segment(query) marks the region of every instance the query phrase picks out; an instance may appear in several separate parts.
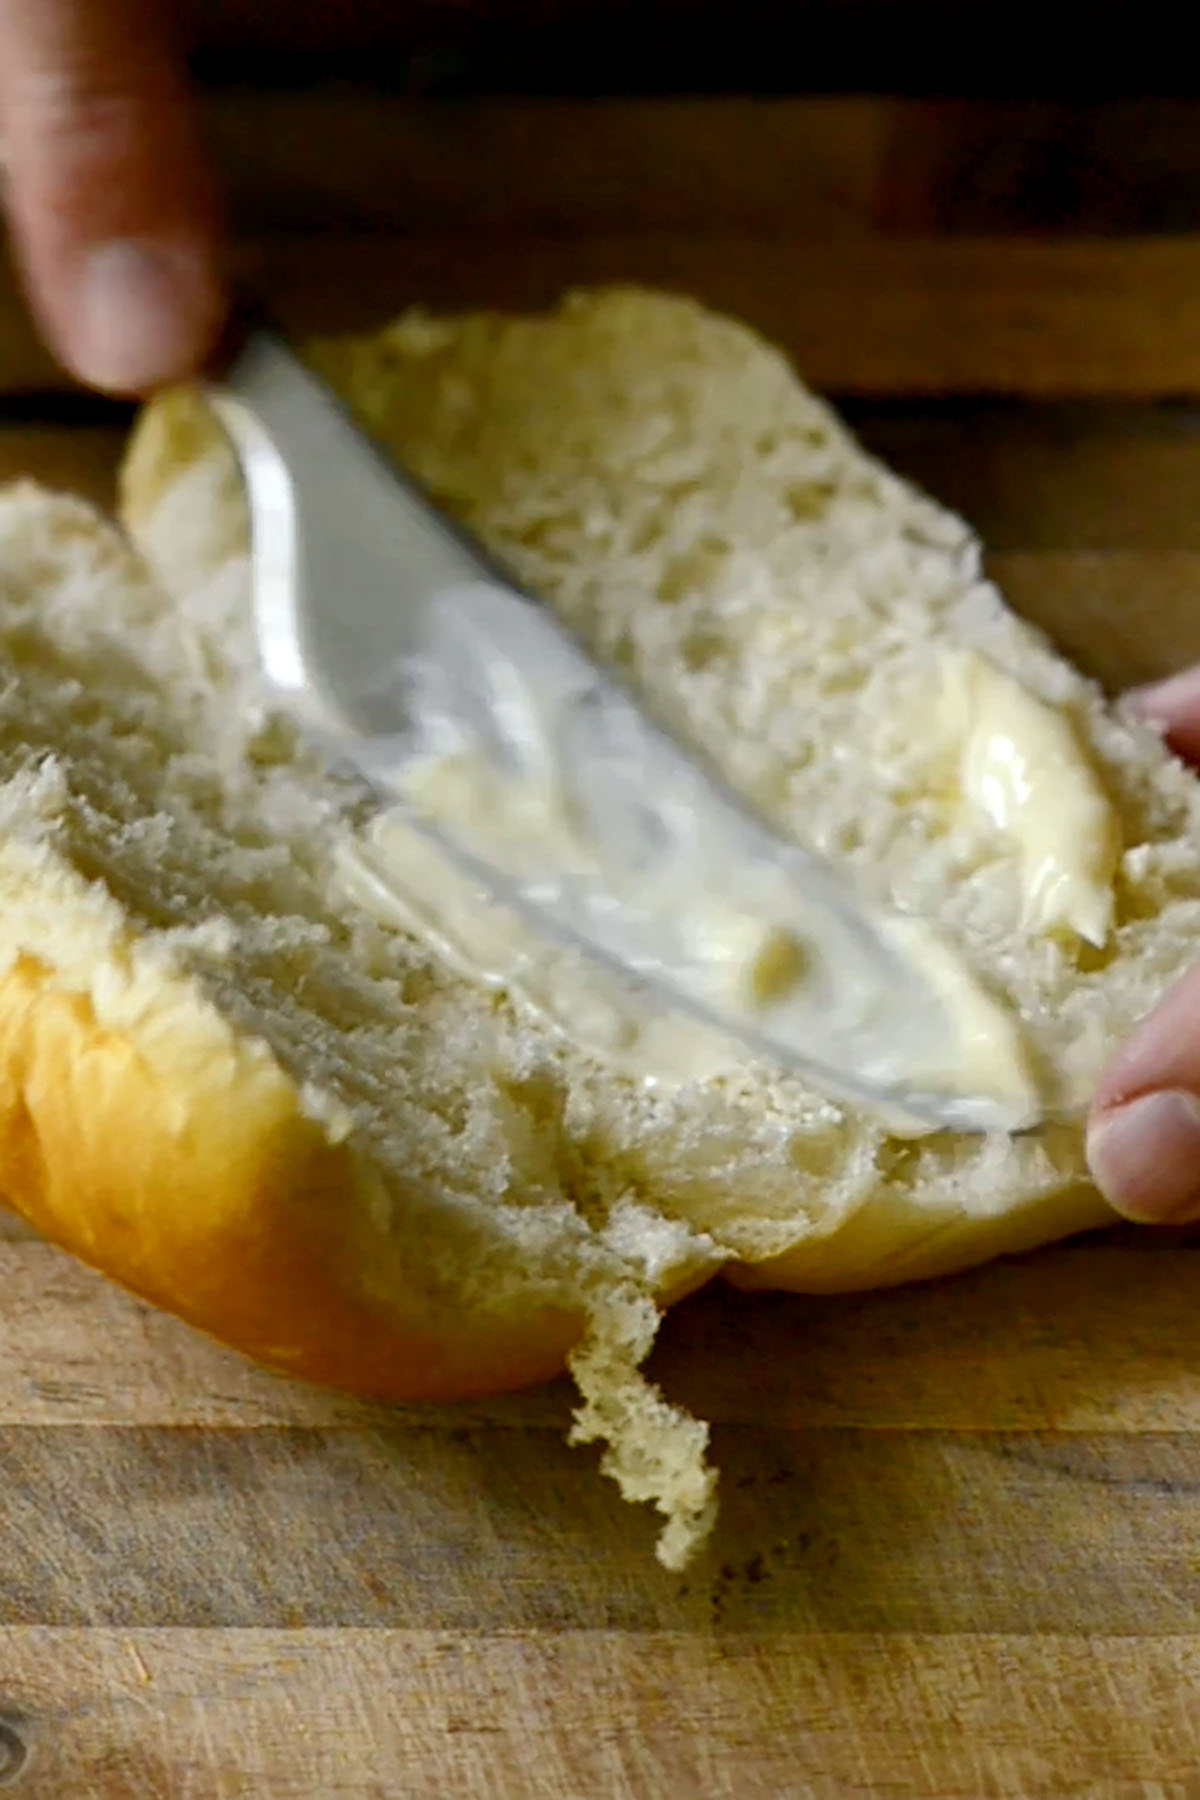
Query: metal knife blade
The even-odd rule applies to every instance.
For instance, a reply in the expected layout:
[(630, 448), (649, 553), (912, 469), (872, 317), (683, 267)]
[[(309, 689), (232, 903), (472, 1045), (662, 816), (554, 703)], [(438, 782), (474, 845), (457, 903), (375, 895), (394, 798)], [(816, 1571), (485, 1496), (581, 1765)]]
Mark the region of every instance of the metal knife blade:
[[(829, 1096), (901, 1113), (931, 1129), (1023, 1131), (1037, 1121), (1029, 1096), (971, 1091), (961, 1084), (958, 1029), (943, 988), (906, 950), (903, 932), (825, 861), (770, 829), (696, 752), (675, 740), (614, 674), (599, 666), (549, 608), (527, 593), (362, 433), (337, 398), (274, 332), (257, 326), (245, 333), (208, 393), (242, 466), (251, 517), (253, 604), (261, 667), (275, 696), (332, 759), (353, 766), (385, 808), (396, 807), (497, 899), (648, 989), (660, 1003), (741, 1040), (753, 1053), (785, 1065)], [(465, 747), (488, 773), (539, 780), (552, 764), (593, 854), (557, 856), (543, 841), (507, 843), (495, 815), (455, 825), (415, 804), (403, 774), (437, 751)], [(730, 1005), (701, 942), (684, 930), (678, 901), (708, 883), (728, 906), (742, 899), (797, 931), (809, 973), (785, 1007), (751, 1014)]]

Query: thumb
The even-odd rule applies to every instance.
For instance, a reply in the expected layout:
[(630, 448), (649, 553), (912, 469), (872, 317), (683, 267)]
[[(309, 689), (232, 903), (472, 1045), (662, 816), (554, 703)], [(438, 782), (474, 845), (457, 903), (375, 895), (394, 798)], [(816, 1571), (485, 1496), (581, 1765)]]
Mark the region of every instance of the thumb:
[(0, 0), (0, 117), (8, 188), (7, 207), (20, 262), (41, 327), (66, 365), (85, 382), (111, 391), (137, 393), (190, 373), (208, 349), (222, 322), (222, 295), (215, 265), (213, 200), (182, 70), (171, 55), (157, 0)]
[(1088, 1126), (1088, 1156), (1094, 1180), (1111, 1204), (1128, 1218), (1155, 1223), (1183, 1224), (1200, 1218), (1200, 970), (1194, 969), (1135, 1033), (1104, 1074), (1094, 1101)]
[[(1116, 1057), (1100, 1083), (1089, 1120), (1088, 1151), (1093, 1177), (1118, 1212), (1143, 1221), (1182, 1224), (1200, 1217), (1200, 972), (1198, 968), (1169, 995)], [(1155, 686), (1139, 689), (1128, 698), (1136, 711), (1158, 726), (1180, 757), (1200, 763), (1200, 667), (1193, 667)]]

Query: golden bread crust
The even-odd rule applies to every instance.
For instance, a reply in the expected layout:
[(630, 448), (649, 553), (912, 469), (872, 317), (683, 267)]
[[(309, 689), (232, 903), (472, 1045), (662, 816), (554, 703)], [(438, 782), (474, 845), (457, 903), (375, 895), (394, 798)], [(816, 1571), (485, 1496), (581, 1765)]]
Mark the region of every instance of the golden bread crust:
[(118, 474), (119, 516), (136, 543), (144, 542), (159, 506), (184, 471), (204, 465), (218, 484), (199, 524), (206, 534), (204, 549), (211, 566), (218, 566), (228, 555), (246, 551), (248, 544), (245, 506), (234, 460), (228, 453), (222, 430), (211, 408), (196, 388), (181, 387), (160, 393), (138, 413)]
[(812, 1236), (779, 1255), (750, 1264), (732, 1265), (724, 1272), (732, 1284), (743, 1290), (776, 1290), (813, 1294), (854, 1292), (941, 1278), (1001, 1257), (1020, 1255), (1050, 1243), (1115, 1223), (1113, 1213), (1092, 1184), (1080, 1182), (988, 1218), (975, 1214), (933, 1215), (924, 1234), (916, 1225), (911, 1208), (888, 1203), (888, 1195), (878, 1195), (828, 1237)]
[(63, 991), (49, 967), (22, 955), (0, 979), (0, 1182), (11, 1205), (40, 1232), (140, 1295), (261, 1362), (297, 1376), (389, 1401), (445, 1401), (533, 1384), (558, 1374), (582, 1324), (567, 1312), (537, 1306), (471, 1316), (427, 1291), (423, 1271), (406, 1269), (404, 1248), (373, 1215), (372, 1174), (347, 1143), (331, 1142), (321, 1124), (305, 1116), (296, 1086), (260, 1046), (190, 1034), (187, 1027), (198, 1003), (187, 983), (178, 982), (177, 1021), (169, 1037), (155, 1020), (149, 1039), (101, 1024), (87, 995)]

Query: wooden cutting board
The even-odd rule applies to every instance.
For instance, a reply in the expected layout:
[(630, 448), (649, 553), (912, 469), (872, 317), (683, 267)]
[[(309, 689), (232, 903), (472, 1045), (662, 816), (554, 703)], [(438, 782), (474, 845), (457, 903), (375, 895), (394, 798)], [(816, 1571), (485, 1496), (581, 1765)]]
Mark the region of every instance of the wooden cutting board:
[[(487, 1796), (499, 1800), (1057, 1796), (1200, 1796), (1200, 1260), (1185, 1238), (1124, 1231), (918, 1290), (846, 1299), (741, 1298), (713, 1289), (671, 1317), (652, 1366), (666, 1388), (712, 1421), (725, 1507), (712, 1554), (681, 1579), (654, 1564), (652, 1521), (620, 1504), (590, 1453), (566, 1449), (567, 1385), (452, 1411), (377, 1412), (262, 1375), (5, 1222), (0, 1225), (0, 1779), (24, 1800)], [(226, 104), (218, 121), (236, 178), (243, 243), (297, 322), (334, 329), (415, 297), (500, 303), (539, 298), (583, 276), (671, 279), (772, 327), (820, 385), (842, 391), (867, 442), (975, 519), (1013, 601), (1113, 685), (1200, 658), (1200, 239), (1149, 236), (1199, 183), (1195, 109), (1178, 111), (1157, 164), (1139, 163), (1127, 114), (1096, 112), (1065, 219), (1091, 236), (1020, 237), (1036, 198), (1022, 169), (1051, 167), (1063, 120), (879, 104), (586, 108), (556, 117), (557, 168), (526, 106), (407, 113), (310, 98), (290, 101), (296, 149), (284, 154), (284, 101)], [(120, 421), (52, 388), (8, 297), (0, 307), (0, 476), (26, 470), (104, 496), (120, 441)], [(1124, 142), (1140, 183), (1136, 217), (1108, 218), (1105, 182)], [(314, 190), (338, 231), (302, 240), (295, 229)], [(328, 166), (306, 147), (340, 143)]]

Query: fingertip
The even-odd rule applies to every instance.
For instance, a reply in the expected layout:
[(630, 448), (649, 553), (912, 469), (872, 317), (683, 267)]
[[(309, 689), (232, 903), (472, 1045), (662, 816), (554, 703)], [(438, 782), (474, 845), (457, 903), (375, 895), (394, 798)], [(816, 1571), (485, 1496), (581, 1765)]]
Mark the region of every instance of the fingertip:
[(1197, 966), (1173, 987), (1112, 1058), (1097, 1086), (1088, 1122), (1087, 1155), (1093, 1179), (1115, 1210), (1131, 1219), (1178, 1224), (1200, 1218), (1200, 970)]
[(3, 53), (0, 57), (0, 124), (4, 132), (6, 207), (26, 289), (45, 337), (72, 373), (88, 384), (120, 394), (143, 393), (194, 372), (220, 329), (225, 306), (217, 268), (218, 210), (201, 124), (159, 0), (1, 0)]
[(1133, 689), (1126, 696), (1126, 704), (1134, 714), (1160, 730), (1176, 753), (1189, 762), (1200, 763), (1200, 666), (1193, 666), (1162, 681)]
[(100, 243), (87, 248), (74, 270), (65, 273), (47, 311), (56, 348), (68, 369), (86, 384), (113, 394), (142, 395), (192, 375), (212, 348), (225, 318), (225, 298), (211, 246), (203, 239), (159, 240), (130, 238)]
[(1200, 1219), (1200, 1098), (1185, 1091), (1169, 1090), (1143, 1094), (1108, 1110), (1096, 1110), (1089, 1124), (1087, 1143), (1088, 1162), (1095, 1184), (1115, 1211), (1135, 1222), (1176, 1226)]

